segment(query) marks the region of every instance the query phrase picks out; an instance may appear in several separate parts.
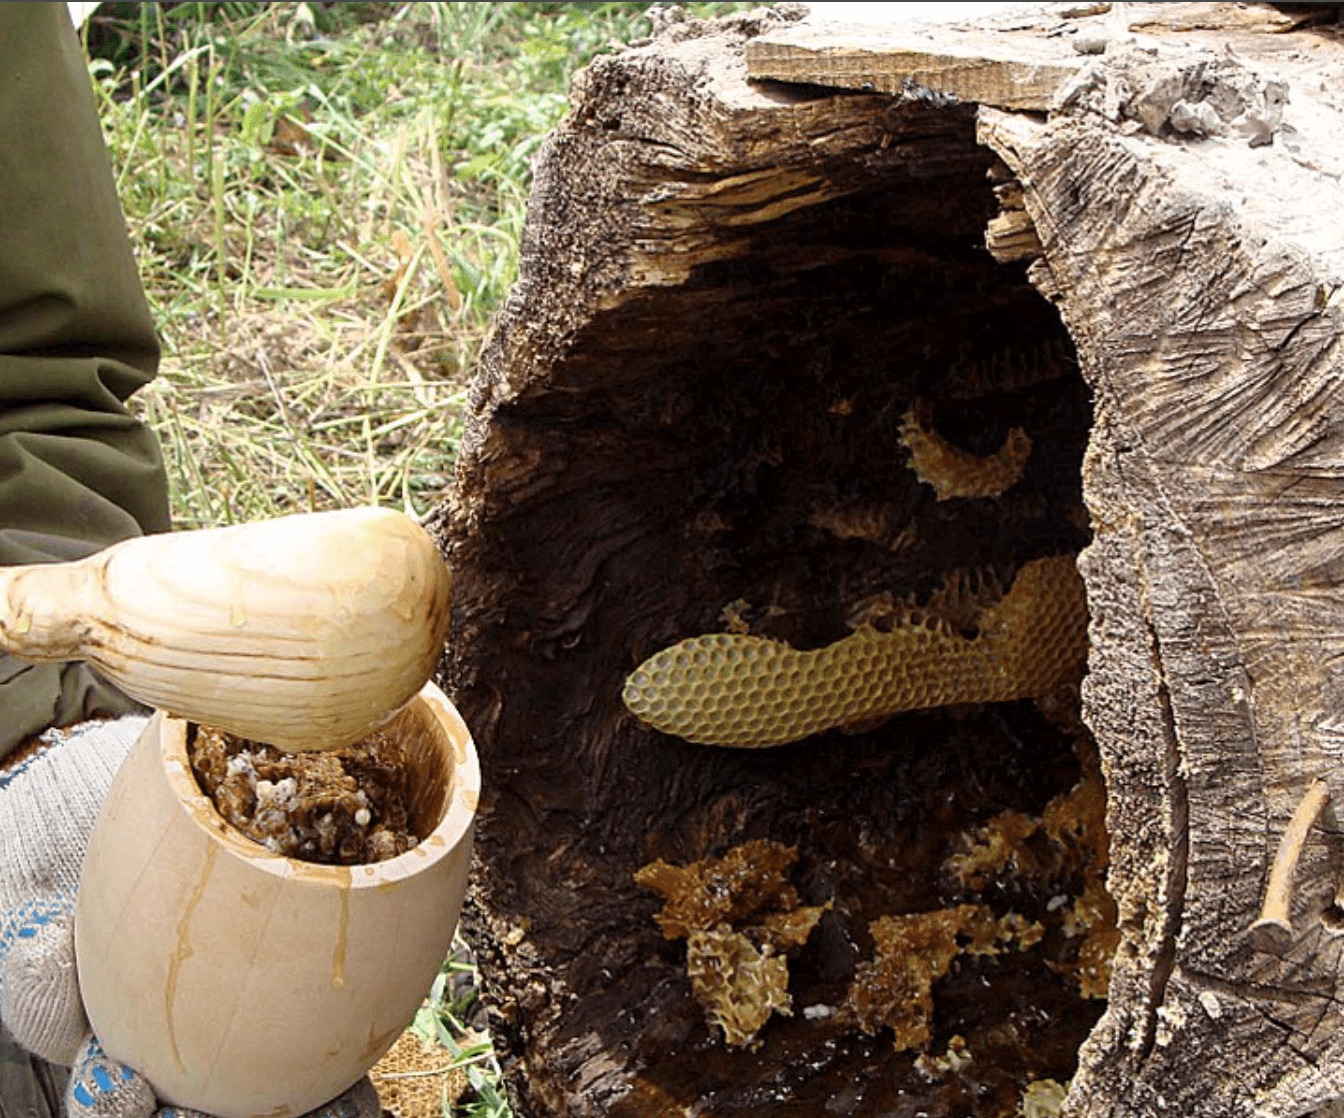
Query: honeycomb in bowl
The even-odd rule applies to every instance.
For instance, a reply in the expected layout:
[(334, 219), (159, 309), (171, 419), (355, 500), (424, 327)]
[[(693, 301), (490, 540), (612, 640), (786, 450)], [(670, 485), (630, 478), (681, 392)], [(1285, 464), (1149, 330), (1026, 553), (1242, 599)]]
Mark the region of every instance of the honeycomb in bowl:
[(347, 750), (293, 752), (235, 736), (210, 727), (198, 726), (188, 743), (188, 754), (196, 781), (225, 820), (243, 834), (277, 854), (317, 863), (347, 865), (374, 863), (390, 859), (414, 847), (418, 841), (409, 821), (413, 791), (401, 748), (393, 736), (379, 730)]

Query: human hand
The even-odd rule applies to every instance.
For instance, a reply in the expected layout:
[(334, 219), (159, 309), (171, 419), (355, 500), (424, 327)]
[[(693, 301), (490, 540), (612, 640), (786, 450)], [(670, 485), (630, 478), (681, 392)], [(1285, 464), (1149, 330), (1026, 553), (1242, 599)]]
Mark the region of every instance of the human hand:
[(83, 857), (95, 819), (118, 768), (147, 721), (142, 715), (110, 721), (85, 723), (66, 731), (48, 731), (32, 753), (0, 771), (0, 955), (0, 1018), (23, 1047), (52, 1063), (71, 1066), (88, 1029), (75, 972), (73, 944), (74, 903)]
[(0, 979), (0, 1019), (20, 1045), (49, 1063), (77, 1067), (66, 1096), (70, 1115), (102, 1114), (146, 1118), (157, 1104), (144, 1079), (109, 1060), (92, 1040), (80, 996), (74, 956), (73, 919), (80, 869), (94, 821), (118, 768), (146, 723), (144, 716), (130, 716), (113, 721), (84, 723), (69, 730), (47, 731), (34, 752), (0, 772)]
[[(69, 1118), (209, 1118), (197, 1112), (174, 1107), (160, 1108), (149, 1083), (133, 1070), (107, 1056), (90, 1031), (81, 1000), (75, 963), (73, 921), (79, 874), (93, 824), (118, 768), (146, 723), (144, 716), (130, 716), (113, 721), (85, 723), (65, 731), (48, 731), (38, 751), (0, 771), (0, 1019), (22, 1046), (50, 1063), (72, 1067), (65, 1102)], [(367, 1075), (336, 1099), (311, 1112), (307, 1118), (377, 1118), (382, 1109)]]
[[(108, 1057), (92, 1033), (88, 1032), (74, 1062), (65, 1101), (67, 1118), (213, 1118), (209, 1113), (173, 1106), (160, 1107), (148, 1082), (127, 1066)], [(379, 1118), (382, 1112), (380, 1101), (369, 1077), (366, 1075), (336, 1098), (309, 1112), (300, 1118)]]

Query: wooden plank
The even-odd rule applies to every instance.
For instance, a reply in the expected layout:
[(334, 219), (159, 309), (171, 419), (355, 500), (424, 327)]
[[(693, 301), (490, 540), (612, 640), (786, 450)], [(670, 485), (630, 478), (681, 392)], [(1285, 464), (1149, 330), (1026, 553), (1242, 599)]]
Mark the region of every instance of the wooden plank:
[(803, 23), (763, 35), (748, 42), (746, 53), (749, 77), (896, 94), (912, 84), (962, 100), (1015, 110), (1048, 111), (1059, 92), (1087, 61), (1065, 39), (1011, 38), (977, 29), (949, 27), (929, 29)]
[(1127, 22), (1131, 31), (1199, 31), (1280, 33), (1310, 24), (1333, 21), (1339, 9), (1339, 4), (1301, 3), (1281, 6), (1265, 3), (1187, 2), (1130, 4)]
[(1054, 109), (1057, 96), (1090, 60), (1113, 44), (1156, 37), (1191, 47), (1254, 49), (1251, 41), (1333, 17), (1327, 5), (1298, 4), (1288, 13), (1267, 4), (1193, 3), (1133, 3), (1125, 5), (1055, 5), (1051, 10), (960, 25), (902, 24), (888, 26), (809, 21), (772, 30), (750, 41), (745, 49), (749, 76), (754, 80), (772, 80), (896, 94), (911, 84), (961, 100), (1008, 110), (1044, 112)]

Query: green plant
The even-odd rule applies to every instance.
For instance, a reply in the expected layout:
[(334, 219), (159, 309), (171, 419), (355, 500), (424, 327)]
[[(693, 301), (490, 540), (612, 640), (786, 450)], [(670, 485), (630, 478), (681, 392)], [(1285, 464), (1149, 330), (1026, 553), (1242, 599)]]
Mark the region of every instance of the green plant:
[(642, 5), (325, 4), (107, 4), (87, 28), (92, 73), (124, 205), (165, 347), (164, 375), (137, 399), (163, 440), (173, 478), (174, 512), (182, 527), (226, 523), (289, 511), (373, 502), (422, 514), (442, 497), (451, 474), (468, 371), (488, 322), (513, 282), (533, 152), (564, 111), (567, 78), (600, 44), (640, 30)]
[(459, 938), (455, 950), (438, 975), (425, 1004), (418, 1013), (411, 1027), (422, 1040), (439, 1044), (453, 1056), (453, 1065), (463, 1069), (472, 1092), (462, 1106), (446, 1103), (445, 1115), (451, 1118), (458, 1113), (463, 1118), (510, 1118), (511, 1112), (500, 1085), (500, 1068), (488, 1035), (472, 1029), (467, 1022), (477, 996), (475, 966), (465, 945)]

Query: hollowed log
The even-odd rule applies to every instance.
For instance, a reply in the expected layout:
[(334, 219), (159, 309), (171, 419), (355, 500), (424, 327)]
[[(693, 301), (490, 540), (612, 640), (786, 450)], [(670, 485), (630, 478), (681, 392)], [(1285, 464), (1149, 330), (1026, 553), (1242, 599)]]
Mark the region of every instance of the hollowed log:
[[(1196, 136), (1132, 112), (1159, 62), (1190, 79), (1190, 58), (1110, 58), (1049, 118), (1034, 104), (1003, 112), (912, 86), (894, 94), (748, 80), (747, 58), (777, 57), (790, 32), (765, 15), (710, 24), (671, 20), (649, 44), (596, 60), (576, 82), (571, 113), (540, 154), (519, 282), (482, 356), (454, 494), (436, 521), (455, 573), (454, 623), (444, 677), (480, 748), (484, 783), (469, 921), (515, 1104), (522, 1115), (1006, 1115), (1072, 1081), (1069, 1114), (1299, 1114), (1344, 1092), (1333, 1037), (1337, 943), (1319, 915), (1332, 900), (1338, 841), (1314, 829), (1296, 878), (1295, 938), (1276, 956), (1249, 940), (1276, 843), (1299, 797), (1339, 750), (1333, 699), (1339, 420), (1335, 350), (1339, 251), (1272, 221), (1324, 187), (1277, 127)], [(623, 681), (649, 655), (686, 637), (735, 628), (816, 649), (904, 602), (920, 608), (957, 572), (1003, 588), (1032, 559), (1081, 552), (1091, 623), (1086, 682), (1022, 701), (920, 710), (762, 750), (695, 745), (644, 728), (621, 704)], [(788, 1007), (753, 1029), (724, 1026), (687, 969), (742, 966), (746, 941), (765, 959), (787, 956)], [(949, 497), (921, 476), (910, 447), (911, 423), (966, 454), (988, 458), (1023, 431), (1031, 443), (1019, 476), (996, 495)], [(696, 949), (662, 905), (687, 880), (710, 926)], [(763, 947), (769, 912), (809, 910), (802, 945)], [(1263, 174), (1280, 183), (1273, 197), (1228, 207)], [(716, 909), (710, 895), (742, 887), (767, 898)], [(1055, 80), (1076, 79), (1085, 59), (1064, 45)]]

